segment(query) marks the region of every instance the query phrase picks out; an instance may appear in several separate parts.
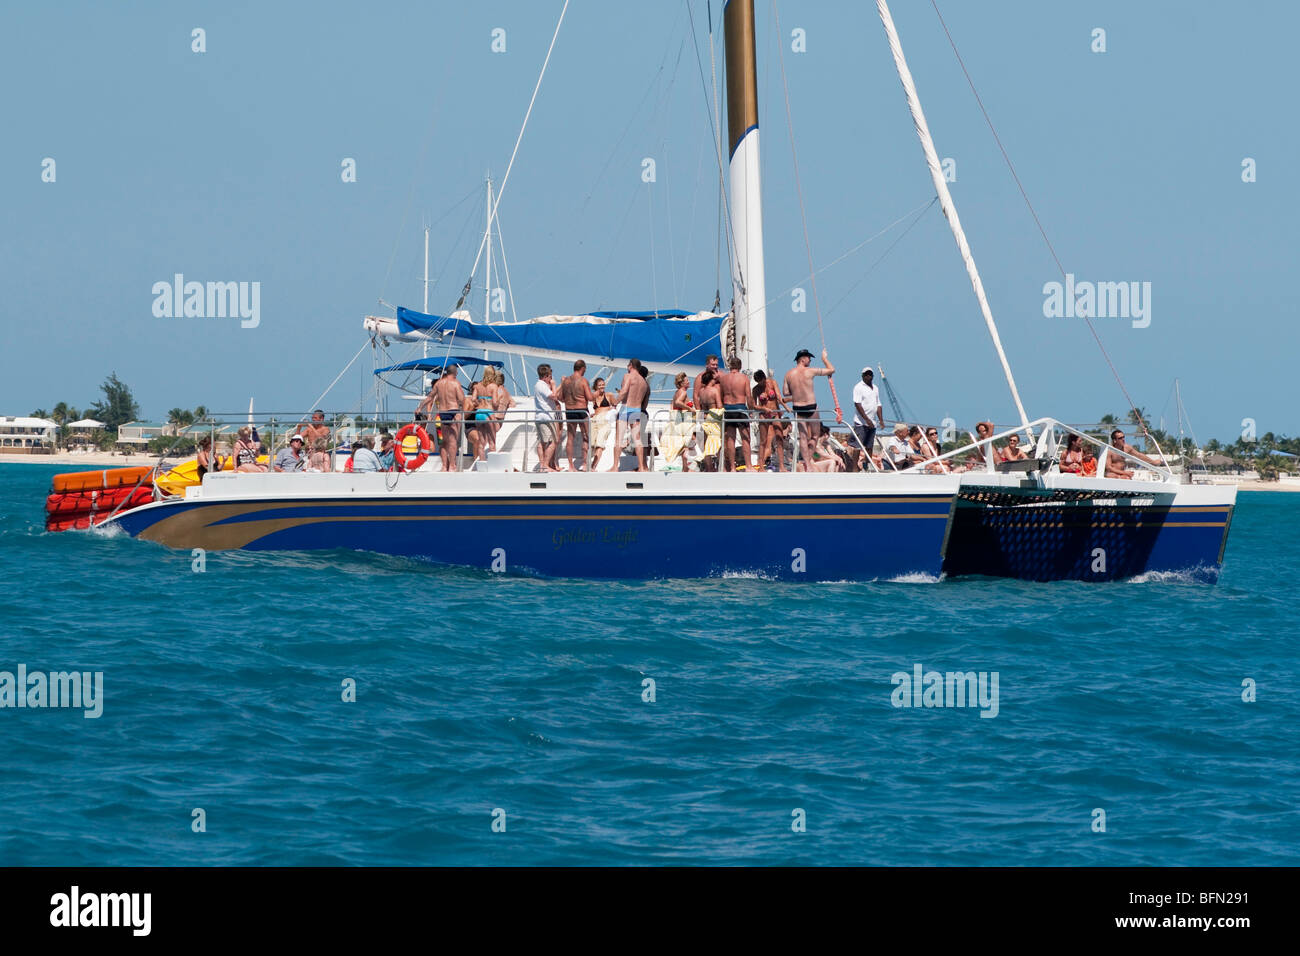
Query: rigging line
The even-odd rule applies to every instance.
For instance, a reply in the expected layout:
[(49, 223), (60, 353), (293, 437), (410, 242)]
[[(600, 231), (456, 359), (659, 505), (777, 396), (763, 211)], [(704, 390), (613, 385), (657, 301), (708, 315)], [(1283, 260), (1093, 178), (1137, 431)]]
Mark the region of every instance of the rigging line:
[[(826, 342), (816, 277), (816, 270), (812, 252), (804, 199), (798, 165), (787, 77), (784, 62), (783, 41), (778, 46), (778, 53), (792, 157), (793, 170), (800, 210), (816, 315), (823, 353), (826, 353)], [(832, 396), (837, 422), (842, 422), (842, 414), (832, 375), (827, 380)], [(777, 9), (776, 0), (772, 0), (772, 13), (775, 25), (775, 35), (781, 37), (781, 29)]]
[[(875, 271), (878, 266), (889, 256), (892, 251), (921, 220), (930, 207), (939, 200), (936, 196), (925, 208), (921, 210), (907, 227), (882, 253), (877, 259), (826, 312), (827, 317), (833, 314), (849, 297), (858, 286)], [(812, 331), (810, 326), (808, 331)]]
[[(513, 148), (507, 167), (494, 201), (489, 218), (489, 223), (495, 220), (498, 208), (506, 187), (525, 131), (565, 16), (570, 0), (564, 0), (564, 5), (562, 9), (527, 109)], [(488, 236), (485, 232), (471, 270), (471, 277), (476, 271)]]
[[(715, 312), (720, 304), (720, 263), (724, 230), (723, 215), (723, 203), (725, 199), (725, 183), (721, 170), (721, 145), (717, 141), (717, 135), (713, 136), (715, 150), (719, 158), (719, 188), (717, 210), (715, 265)], [(710, 117), (716, 124), (715, 130), (720, 129), (719, 96), (715, 54), (713, 42), (713, 29), (711, 11), (711, 0), (709, 0), (707, 11), (709, 19), (709, 45), (713, 99)], [(707, 100), (708, 92), (706, 88), (706, 108), (710, 105)]]
[(700, 181), (704, 155), (703, 143), (702, 141), (697, 162), (697, 169), (693, 184), (691, 210), (688, 220), (687, 239), (687, 245), (683, 262), (682, 284), (680, 291), (674, 288), (675, 302), (685, 301), (685, 287), (690, 268), (690, 258), (693, 241), (694, 224), (698, 197), (698, 189)]
[(368, 338), (361, 348), (344, 367), (320, 396), (306, 407), (311, 408), (321, 407), (321, 403), (326, 396), (361, 355), (372, 343)]
[[(445, 82), (439, 86), (439, 93), (430, 114), (429, 123), (421, 149), (420, 156), (412, 173), (406, 204), (399, 227), (395, 236), (387, 267), (378, 299), (382, 302), (393, 268), (398, 248), (413, 202), (415, 191), (431, 141), (437, 116), (448, 85)], [(450, 72), (451, 59), (447, 60), (446, 72)]]
[[(729, 203), (725, 188), (725, 170), (722, 154), (720, 101), (715, 93), (714, 102), (715, 111), (720, 111), (716, 124), (713, 113), (709, 114), (710, 127), (716, 144), (715, 152), (719, 173), (720, 190), (725, 218), (728, 256), (730, 265), (734, 264), (733, 251), (738, 252)], [(691, 23), (691, 30), (701, 82), (705, 90), (706, 108), (708, 104), (708, 88), (705, 84), (698, 42), (694, 25), (693, 13), (690, 7), (690, 0), (686, 0), (687, 8)], [(738, 265), (735, 265), (736, 278), (743, 294), (746, 287), (743, 273)], [(711, 63), (713, 62), (712, 23), (710, 23), (710, 45)]]
[[(933, 8), (986, 122), (1040, 233), (1062, 276), (1066, 277), (1066, 271), (1033, 206), (1009, 156), (997, 132), (950, 33), (935, 0), (930, 0)], [(1124, 384), (1090, 317), (1082, 316), (1132, 411), (1145, 432), (1149, 434), (1150, 430)], [(1158, 443), (1152, 438), (1159, 453), (1163, 456)]]
[(653, 206), (653, 190), (647, 190), (648, 208), (649, 212), (650, 268), (652, 287), (652, 302), (655, 308), (658, 308), (655, 245)]
[[(842, 254), (824, 265), (817, 270), (818, 274), (826, 271), (848, 258), (869, 244), (887, 233), (908, 218), (926, 211), (938, 201), (937, 196), (905, 213), (873, 235), (865, 239)], [(811, 279), (811, 275), (807, 275), (796, 280), (794, 284), (778, 293), (766, 303), (765, 308), (769, 308), (780, 299), (797, 287), (799, 283)]]
[(601, 182), (618, 152), (618, 148), (639, 119), (641, 112), (650, 96), (657, 88), (669, 54), (666, 50), (654, 77), (648, 83), (641, 99), (635, 108), (629, 114), (628, 122), (609, 153), (599, 173), (591, 182), (591, 188), (575, 216), (575, 220), (580, 226), (586, 209), (594, 195), (595, 189)]
[(503, 268), (506, 279), (507, 294), (510, 301), (511, 311), (513, 321), (518, 322), (517, 311), (512, 289), (505, 248), (503, 235), (498, 220), (497, 225), (497, 241), (500, 249)]

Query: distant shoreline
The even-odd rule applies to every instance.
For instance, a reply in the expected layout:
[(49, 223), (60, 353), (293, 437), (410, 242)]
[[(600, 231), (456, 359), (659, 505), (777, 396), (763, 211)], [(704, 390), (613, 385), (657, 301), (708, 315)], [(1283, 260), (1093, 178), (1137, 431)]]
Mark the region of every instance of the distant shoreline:
[[(63, 465), (94, 467), (131, 467), (154, 464), (159, 460), (155, 455), (123, 455), (106, 452), (95, 452), (86, 454), (24, 455), (7, 455), (0, 453), (0, 464)], [(1300, 483), (1267, 482), (1261, 481), (1244, 481), (1236, 483), (1239, 491), (1300, 492)], [(193, 455), (167, 456), (172, 463), (188, 460)]]
[[(0, 464), (69, 465), (128, 467), (154, 464), (159, 460), (156, 455), (140, 454), (123, 455), (106, 452), (94, 452), (81, 454), (60, 453), (48, 455), (12, 455), (0, 453)], [(191, 456), (169, 456), (173, 460), (183, 460)]]

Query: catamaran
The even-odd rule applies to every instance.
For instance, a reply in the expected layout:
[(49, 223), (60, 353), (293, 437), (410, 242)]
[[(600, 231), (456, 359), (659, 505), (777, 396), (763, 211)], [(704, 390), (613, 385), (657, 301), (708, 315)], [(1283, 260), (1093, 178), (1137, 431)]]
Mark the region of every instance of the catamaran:
[[(1218, 575), (1235, 500), (1235, 489), (1186, 485), (1173, 472), (1048, 418), (1028, 419), (944, 176), (889, 8), (879, 0), (877, 7), (934, 186), (1021, 419), (1019, 425), (902, 471), (863, 459), (865, 471), (768, 473), (761, 468), (721, 474), (665, 469), (662, 455), (650, 471), (537, 472), (530, 469), (541, 408), (522, 397), (497, 436), (498, 450), (462, 471), (444, 472), (433, 457), (416, 470), (384, 473), (262, 474), (214, 471), (180, 491), (112, 513), (106, 521), (137, 537), (178, 549), (365, 550), (496, 572), (608, 578), (662, 578), (749, 575), (798, 580), (869, 580), (921, 575), (998, 575), (1033, 580), (1114, 580), (1156, 571)], [(493, 323), (457, 309), (445, 316), (401, 307), (393, 318), (368, 316), (362, 325), (373, 341), (423, 342), (425, 358), (385, 368), (425, 373), (451, 364), (490, 363), (488, 352), (560, 361), (578, 358), (615, 369), (637, 358), (654, 374), (698, 373), (707, 353), (739, 356), (745, 371), (768, 369), (754, 0), (728, 0), (724, 12), (732, 308), (705, 310), (607, 311)], [(1062, 445), (1073, 433), (1098, 450), (1096, 476), (1061, 470)], [(998, 462), (993, 443), (1019, 434), (1033, 453), (1024, 461)], [(1117, 458), (1137, 467), (1130, 478), (1107, 477), (1107, 464)], [(623, 449), (609, 448), (603, 463), (635, 462)], [(485, 358), (453, 356), (453, 350), (482, 351)], [(668, 410), (650, 406), (651, 422)], [(976, 467), (951, 467), (974, 456)]]

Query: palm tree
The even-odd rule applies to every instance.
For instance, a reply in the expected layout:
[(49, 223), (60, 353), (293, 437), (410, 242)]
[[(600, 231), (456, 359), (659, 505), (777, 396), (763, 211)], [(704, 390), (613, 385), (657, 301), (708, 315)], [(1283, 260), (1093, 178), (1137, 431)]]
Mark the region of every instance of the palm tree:
[(168, 423), (181, 427), (187, 426), (193, 423), (194, 419), (193, 413), (187, 410), (179, 408), (174, 408), (168, 411)]
[(208, 411), (204, 405), (195, 406), (193, 413), (193, 421), (200, 422), (204, 420), (208, 415)]
[(50, 419), (50, 413), (44, 409), (36, 409), (31, 412), (31, 417), (41, 419)]

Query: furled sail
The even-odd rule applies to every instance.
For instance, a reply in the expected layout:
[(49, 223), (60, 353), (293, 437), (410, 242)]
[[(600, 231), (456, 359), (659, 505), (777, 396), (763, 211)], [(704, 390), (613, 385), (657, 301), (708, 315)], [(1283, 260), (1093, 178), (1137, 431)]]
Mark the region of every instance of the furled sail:
[(606, 311), (577, 315), (548, 315), (521, 322), (482, 323), (474, 321), (463, 311), (451, 316), (431, 315), (399, 307), (396, 320), (367, 317), (366, 329), (386, 337), (411, 340), (423, 338), (450, 347), (476, 346), (498, 352), (569, 360), (580, 358), (599, 364), (616, 365), (635, 357), (657, 374), (702, 369), (708, 354), (720, 354), (728, 315), (711, 312), (688, 312), (681, 310), (661, 310), (640, 312)]

